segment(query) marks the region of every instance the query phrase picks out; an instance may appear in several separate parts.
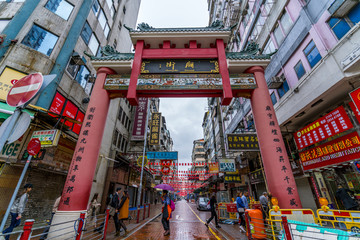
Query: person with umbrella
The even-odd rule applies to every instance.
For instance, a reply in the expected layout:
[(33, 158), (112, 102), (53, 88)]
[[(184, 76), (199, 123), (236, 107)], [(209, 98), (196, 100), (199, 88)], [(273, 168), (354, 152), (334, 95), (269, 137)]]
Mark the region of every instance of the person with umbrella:
[(164, 205), (162, 209), (162, 224), (165, 231), (164, 234), (164, 236), (170, 235), (170, 225), (169, 221), (171, 217), (172, 208), (171, 207), (171, 200), (169, 196), (168, 195), (168, 190), (174, 191), (174, 190), (170, 185), (164, 184), (160, 184), (154, 187), (156, 188), (163, 189), (162, 200), (162, 201)]

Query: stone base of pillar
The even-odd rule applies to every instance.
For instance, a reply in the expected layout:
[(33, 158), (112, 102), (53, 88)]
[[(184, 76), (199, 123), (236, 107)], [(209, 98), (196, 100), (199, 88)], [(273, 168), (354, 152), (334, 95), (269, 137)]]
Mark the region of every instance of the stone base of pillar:
[[(80, 214), (84, 212), (85, 211), (57, 211), (53, 217), (51, 225), (56, 225), (50, 227), (49, 232), (47, 237), (48, 239), (52, 238), (57, 239), (71, 239), (69, 238), (75, 239), (75, 238), (77, 231), (75, 231), (74, 226), (74, 221), (80, 218)], [(75, 225), (78, 226), (78, 224)]]

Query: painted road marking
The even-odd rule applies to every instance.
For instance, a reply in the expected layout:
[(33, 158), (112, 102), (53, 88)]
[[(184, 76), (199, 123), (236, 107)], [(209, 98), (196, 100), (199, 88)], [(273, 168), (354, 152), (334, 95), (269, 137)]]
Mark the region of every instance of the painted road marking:
[(23, 93), (24, 93), (36, 90), (38, 89), (41, 83), (35, 83), (37, 84), (33, 84), (25, 86), (13, 88), (9, 94), (10, 95), (18, 94)]
[[(189, 205), (190, 204), (186, 203), (195, 216), (199, 219), (199, 221), (203, 223), (204, 224), (206, 223), (203, 221), (202, 220), (193, 210)], [(221, 240), (218, 236), (213, 230), (210, 226), (208, 228), (213, 235), (214, 235), (217, 240)]]

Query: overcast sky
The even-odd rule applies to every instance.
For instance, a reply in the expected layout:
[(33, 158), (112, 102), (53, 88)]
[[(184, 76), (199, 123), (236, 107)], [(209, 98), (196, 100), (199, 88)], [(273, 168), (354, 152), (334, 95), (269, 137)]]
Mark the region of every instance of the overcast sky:
[[(194, 98), (190, 99), (184, 98), (162, 98), (160, 101), (160, 111), (166, 119), (166, 123), (174, 143), (173, 151), (179, 151), (179, 162), (183, 163), (191, 161), (191, 153), (194, 140), (203, 138), (202, 125), (203, 118), (207, 104), (207, 99), (203, 98)], [(181, 27), (203, 27), (208, 26), (208, 22), (209, 16), (207, 8), (207, 0), (141, 0), (140, 13), (139, 11), (138, 23), (144, 22), (153, 27), (168, 27), (172, 28)], [(180, 167), (179, 170), (187, 170), (188, 167)]]

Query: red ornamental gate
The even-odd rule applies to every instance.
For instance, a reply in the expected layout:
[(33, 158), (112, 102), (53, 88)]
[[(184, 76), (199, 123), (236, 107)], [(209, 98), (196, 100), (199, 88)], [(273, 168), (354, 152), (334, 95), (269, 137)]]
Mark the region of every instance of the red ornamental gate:
[(233, 97), (246, 97), (251, 99), (251, 105), (258, 136), (258, 140), (269, 189), (273, 196), (278, 197), (281, 208), (300, 208), (301, 204), (285, 147), (269, 94), (264, 74), (264, 69), (270, 61), (270, 56), (264, 55), (255, 55), (258, 51), (257, 46), (252, 44), (243, 52), (229, 53), (224, 51), (231, 33), (231, 29), (225, 29), (218, 23), (206, 28), (168, 29), (156, 29), (142, 23), (137, 30), (129, 29), (130, 35), (135, 47), (135, 54), (128, 54), (119, 53), (110, 47), (103, 49), (103, 57), (92, 57), (92, 63), (97, 69), (97, 77), (76, 148), (68, 174), (59, 208), (60, 211), (80, 211), (86, 209), (99, 152), (110, 101), (111, 98), (126, 97), (132, 105), (137, 105), (139, 97), (222, 97), (222, 105), (229, 105)]

